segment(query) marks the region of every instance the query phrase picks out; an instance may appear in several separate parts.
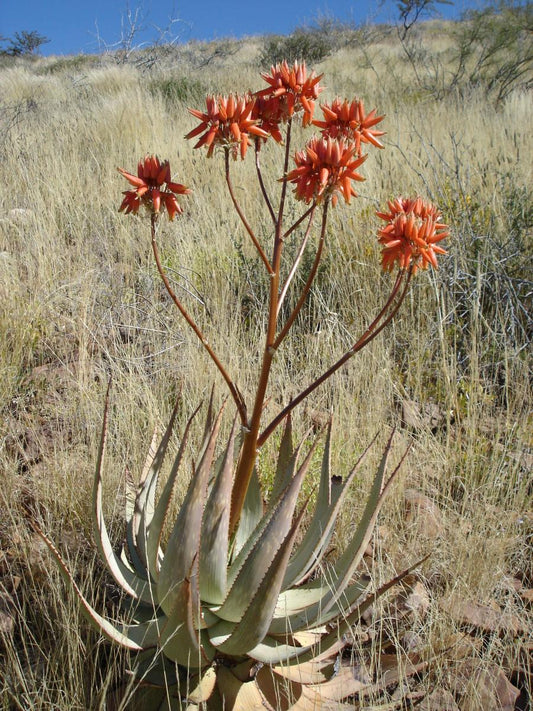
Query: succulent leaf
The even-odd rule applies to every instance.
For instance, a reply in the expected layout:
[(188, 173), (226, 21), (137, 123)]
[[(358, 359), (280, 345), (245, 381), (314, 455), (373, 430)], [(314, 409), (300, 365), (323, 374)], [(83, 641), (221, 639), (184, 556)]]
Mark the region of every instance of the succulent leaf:
[[(313, 603), (291, 611), (287, 610), (284, 616), (281, 605), (278, 609), (278, 614), (274, 616), (268, 633), (272, 635), (281, 635), (292, 634), (322, 626), (334, 620), (339, 616), (348, 614), (368, 589), (371, 580), (365, 577), (347, 587), (339, 601), (329, 608), (327, 613), (324, 609), (324, 601), (329, 600), (332, 590), (331, 585), (321, 584), (315, 591), (320, 594), (320, 598)], [(293, 592), (299, 592), (302, 588), (296, 588)]]
[(102, 483), (104, 454), (107, 435), (107, 419), (109, 404), (109, 385), (108, 388), (105, 403), (103, 423), (99, 447), (93, 490), (93, 520), (96, 544), (101, 555), (105, 561), (109, 570), (119, 585), (132, 597), (150, 603), (154, 600), (156, 593), (147, 580), (141, 578), (116, 554), (111, 543), (103, 515), (102, 498)]
[[(391, 588), (397, 584), (425, 561), (429, 556), (425, 557), (404, 570), (381, 586), (373, 593), (369, 594), (358, 604), (354, 607), (350, 613), (338, 618), (338, 623), (334, 630), (324, 636), (321, 640), (320, 650), (317, 654), (316, 648), (308, 651), (303, 651), (298, 658), (298, 663), (324, 660), (339, 652), (345, 645), (344, 635), (348, 633), (353, 625), (357, 624), (363, 613), (378, 599)], [(290, 660), (291, 665), (294, 660)]]
[(271, 494), (270, 495), (270, 501), (276, 501), (285, 489), (293, 477), (296, 464), (296, 455), (293, 442), (292, 418), (290, 414), (286, 417), (285, 426), (279, 449), (275, 475)]
[(225, 600), (217, 613), (221, 618), (233, 622), (238, 622), (254, 597), (282, 542), (289, 532), (300, 489), (305, 475), (309, 467), (314, 449), (314, 445), (297, 473), (281, 496), (276, 505), (268, 511), (229, 570), (228, 583), (231, 587)]
[(201, 619), (202, 611), (198, 600), (196, 575), (193, 573), (178, 584), (174, 593), (174, 606), (161, 628), (159, 643), (164, 654), (175, 662), (186, 667), (199, 668), (206, 665), (214, 656), (214, 651), (207, 638), (199, 629), (202, 625)]
[(361, 561), (367, 546), (370, 541), (379, 513), (383, 505), (386, 496), (407, 454), (407, 450), (386, 483), (384, 484), (385, 471), (388, 458), (390, 453), (394, 432), (393, 430), (384, 450), (366, 505), (355, 534), (343, 553), (334, 566), (334, 572), (333, 587), (334, 591), (324, 608), (324, 613), (339, 600), (350, 580), (355, 570)]
[[(235, 654), (244, 654), (261, 642), (267, 634), (282, 583), (286, 567), (295, 538), (305, 511), (305, 506), (295, 521), (268, 568), (254, 597), (242, 617), (237, 623), (228, 638), (221, 644), (217, 645), (218, 649), (224, 653)], [(217, 625), (209, 631), (210, 636), (216, 635)]]
[(153, 619), (146, 623), (128, 625), (124, 624), (116, 624), (101, 616), (86, 599), (74, 579), (66, 563), (56, 547), (52, 542), (37, 525), (33, 523), (34, 529), (46, 544), (57, 562), (61, 575), (70, 586), (81, 604), (82, 612), (92, 625), (108, 639), (132, 651), (140, 651), (149, 647), (155, 647), (158, 642), (158, 627), (160, 620)]
[(149, 575), (153, 577), (157, 566), (157, 553), (161, 558), (163, 553), (158, 550), (154, 560), (150, 561), (147, 554), (148, 536), (148, 530), (152, 522), (155, 510), (155, 503), (156, 489), (161, 469), (173, 429), (179, 403), (178, 399), (164, 434), (153, 458), (149, 457), (146, 462), (136, 498), (134, 519), (138, 515), (138, 527), (136, 531), (136, 540), (138, 553), (146, 568)]
[(281, 642), (275, 638), (267, 635), (257, 646), (248, 651), (247, 655), (253, 659), (266, 664), (276, 665), (277, 664), (285, 664), (293, 660), (298, 664), (301, 655), (308, 654), (311, 650), (316, 649), (315, 645), (306, 645), (306, 646), (290, 644), (287, 642)]
[(183, 435), (181, 439), (180, 446), (167, 480), (158, 501), (151, 521), (147, 530), (146, 555), (150, 572), (156, 581), (159, 576), (161, 550), (160, 546), (162, 533), (167, 514), (169, 509), (173, 491), (182, 460), (188, 437), (189, 430), (193, 420), (197, 413), (199, 408), (197, 408), (187, 422)]
[(261, 521), (263, 514), (263, 502), (261, 488), (256, 469), (254, 467), (246, 495), (237, 530), (232, 545), (232, 561), (234, 562), (236, 558), (240, 553), (247, 542), (249, 541), (252, 534)]
[(217, 679), (217, 673), (214, 667), (209, 667), (205, 670), (202, 670), (197, 676), (192, 674), (188, 680), (188, 688), (186, 691), (186, 698), (188, 702), (196, 703), (196, 704), (206, 702), (210, 697), (215, 687)]
[(176, 520), (168, 541), (157, 584), (158, 596), (163, 609), (168, 616), (173, 612), (182, 582), (191, 575), (191, 571), (198, 563), (202, 517), (205, 504), (208, 481), (223, 410), (222, 407), (213, 426), (201, 460), (196, 471), (192, 476), (186, 496)]
[(207, 603), (216, 604), (221, 604), (226, 596), (227, 588), (227, 576), (229, 537), (230, 507), (227, 502), (231, 500), (231, 495), (233, 472), (234, 447), (238, 423), (235, 419), (218, 475), (213, 483), (204, 512), (202, 523), (202, 532), (200, 544), (199, 577), (201, 599)]
[(331, 424), (330, 422), (322, 463), (320, 484), (315, 512), (304, 537), (290, 560), (284, 584), (284, 588), (302, 584), (316, 569), (320, 565), (322, 558), (325, 553), (335, 526), (336, 520), (346, 494), (368, 451), (376, 439), (377, 435), (361, 455), (348, 476), (343, 482), (340, 477), (331, 477), (330, 453), (331, 441)]
[(225, 667), (221, 666), (218, 671), (218, 683), (220, 694), (223, 700), (223, 708), (234, 711), (264, 711), (273, 707), (266, 704), (264, 697), (261, 693), (255, 681), (244, 682), (236, 678), (231, 671)]

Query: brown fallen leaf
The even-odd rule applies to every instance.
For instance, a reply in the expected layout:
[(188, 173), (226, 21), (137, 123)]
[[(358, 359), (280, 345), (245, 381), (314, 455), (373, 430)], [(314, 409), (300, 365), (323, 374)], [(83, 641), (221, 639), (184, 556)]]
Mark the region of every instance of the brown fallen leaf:
[(526, 602), (533, 603), (533, 589), (521, 589), (519, 592), (520, 595)]
[(527, 634), (527, 625), (517, 616), (503, 610), (494, 602), (488, 605), (461, 599), (455, 595), (440, 601), (441, 608), (451, 616), (457, 622), (462, 625), (474, 627), (483, 632), (494, 632), (499, 634), (510, 633), (514, 635)]
[(15, 630), (16, 616), (16, 608), (12, 597), (8, 592), (0, 590), (0, 646), (13, 636)]
[(479, 659), (470, 658), (464, 660), (456, 665), (451, 681), (452, 687), (456, 694), (461, 697), (459, 707), (461, 711), (478, 711), (482, 710), (514, 711), (515, 704), (520, 692), (507, 678), (503, 670), (495, 664), (482, 665)]
[(445, 689), (435, 689), (427, 696), (424, 699), (417, 708), (421, 711), (460, 711), (455, 699), (452, 693)]

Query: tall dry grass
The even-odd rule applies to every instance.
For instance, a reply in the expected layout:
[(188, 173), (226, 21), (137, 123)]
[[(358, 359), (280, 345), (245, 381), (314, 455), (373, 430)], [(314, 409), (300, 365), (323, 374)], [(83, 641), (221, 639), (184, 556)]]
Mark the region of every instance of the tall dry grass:
[[(2, 409), (0, 563), (0, 701), (1, 709), (103, 709), (106, 689), (123, 676), (126, 658), (100, 641), (79, 618), (79, 609), (26, 523), (26, 508), (37, 510), (47, 531), (69, 554), (83, 590), (103, 607), (116, 604), (113, 587), (93, 558), (91, 546), (90, 496), (106, 381), (114, 377), (107, 476), (108, 513), (119, 541), (123, 469), (139, 470), (154, 426), (165, 421), (178, 391), (182, 389), (182, 421), (215, 384), (218, 399), (224, 391), (200, 347), (173, 310), (153, 268), (147, 223), (116, 214), (123, 182), (115, 167), (134, 168), (139, 157), (150, 151), (170, 159), (173, 176), (193, 188), (182, 219), (160, 225), (161, 254), (178, 289), (244, 393), (251, 391), (265, 325), (259, 317), (269, 289), (226, 195), (220, 161), (207, 160), (182, 137), (194, 124), (186, 106), (202, 106), (204, 93), (260, 88), (257, 61), (259, 41), (232, 44), (232, 53), (210, 55), (210, 45), (195, 45), (147, 70), (133, 64), (116, 65), (111, 57), (22, 60), (0, 68), (0, 405)], [(342, 354), (382, 305), (391, 280), (380, 272), (374, 210), (396, 194), (422, 194), (440, 205), (453, 232), (439, 272), (418, 277), (400, 315), (391, 327), (297, 411), (295, 425), (302, 432), (317, 411), (335, 413), (335, 464), (344, 472), (374, 433), (399, 424), (398, 449), (408, 440), (413, 442), (402, 480), (383, 515), (376, 548), (376, 575), (433, 550), (421, 572), (431, 596), (430, 614), (415, 631), (425, 645), (437, 647), (459, 625), (438, 603), (453, 592), (459, 599), (499, 605), (531, 627), (530, 611), (516, 587), (532, 587), (530, 315), (532, 228), (530, 137), (531, 95), (515, 92), (496, 110), (481, 91), (438, 100), (420, 88), (400, 47), (390, 35), (360, 45), (343, 47), (314, 69), (327, 75), (325, 98), (358, 95), (385, 115), (386, 149), (369, 157), (359, 197), (351, 207), (340, 205), (332, 218), (326, 255), (316, 286), (275, 369), (272, 396), (283, 403)], [(520, 657), (523, 698), (531, 693), (522, 637), (504, 631), (487, 634), (477, 657), (481, 666), (495, 662), (508, 671)], [(269, 231), (250, 163), (238, 164), (232, 175), (249, 221)], [(438, 537), (425, 531), (423, 515), (405, 518), (406, 489), (421, 491), (439, 507)], [(402, 427), (401, 410), (406, 401), (435, 406), (436, 421)], [(422, 684), (446, 683), (456, 660), (453, 649), (437, 659)], [(338, 531), (338, 547), (362, 499), (364, 476)], [(262, 160), (274, 192), (279, 148)], [(442, 26), (433, 46), (445, 62), (450, 45)], [(481, 708), (475, 689), (464, 696), (462, 710)], [(271, 474), (268, 446), (260, 459), (265, 479)]]

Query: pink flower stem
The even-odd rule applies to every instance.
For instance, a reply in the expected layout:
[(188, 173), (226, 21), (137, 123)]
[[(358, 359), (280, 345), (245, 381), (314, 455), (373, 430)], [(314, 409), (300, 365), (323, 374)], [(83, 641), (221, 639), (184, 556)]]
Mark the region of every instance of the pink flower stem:
[(244, 426), (247, 421), (247, 409), (242, 395), (213, 350), (202, 332), (194, 320), (187, 311), (175, 293), (162, 266), (156, 240), (156, 232), (157, 214), (153, 213), (151, 216), (151, 234), (152, 248), (157, 268), (163, 282), (171, 298), (188, 324), (194, 332), (209, 355), (225, 381), (234, 400), (238, 411), (240, 419)]
[(255, 160), (256, 170), (261, 191), (263, 195), (264, 200), (272, 219), (274, 225), (276, 225), (276, 216), (267, 192), (266, 187), (264, 183), (260, 164), (259, 155), (260, 138), (256, 136), (255, 143)]
[[(318, 267), (320, 263), (324, 245), (326, 228), (328, 207), (329, 201), (325, 201), (322, 216), (322, 224), (320, 236), (314, 261), (304, 286), (297, 303), (275, 341), (274, 348), (277, 349), (287, 335), (302, 307), (308, 295), (317, 273)], [(312, 217), (311, 213), (309, 226), (305, 238), (306, 239), (311, 225)], [(282, 293), (284, 296), (285, 290), (285, 286)]]
[(282, 239), (285, 241), (296, 228), (312, 213), (313, 213), (316, 207), (316, 203), (314, 201), (310, 208), (308, 208), (298, 220), (284, 233)]
[(226, 148), (225, 153), (225, 175), (228, 188), (233, 204), (243, 224), (259, 254), (260, 257), (265, 265), (268, 272), (272, 275), (273, 269), (269, 262), (267, 257), (252, 229), (245, 217), (235, 196), (230, 178), (229, 161), (229, 149)]
[[(406, 295), (412, 274), (411, 268), (407, 272), (407, 277), (403, 288), (398, 296), (399, 290), (407, 270), (400, 269), (390, 295), (385, 305), (377, 316), (364, 333), (356, 342), (339, 360), (320, 376), (287, 405), (269, 424), (260, 435), (257, 440), (257, 447), (260, 448), (275, 430), (294, 408), (305, 399), (318, 387), (327, 380), (356, 353), (373, 340), (393, 319), (400, 307)], [(382, 320), (392, 305), (392, 309), (383, 321)], [(397, 296), (396, 304), (394, 302)]]

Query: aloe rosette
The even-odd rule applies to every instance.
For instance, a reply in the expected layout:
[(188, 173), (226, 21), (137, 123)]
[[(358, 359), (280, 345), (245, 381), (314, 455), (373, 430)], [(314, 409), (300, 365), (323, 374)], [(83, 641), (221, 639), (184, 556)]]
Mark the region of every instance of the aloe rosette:
[[(344, 551), (334, 564), (326, 565), (324, 559), (340, 509), (365, 457), (365, 451), (345, 478), (330, 473), (331, 423), (327, 429), (316, 501), (304, 534), (299, 531), (309, 504), (298, 496), (320, 438), (315, 439), (304, 456), (303, 443), (294, 447), (290, 416), (287, 420), (279, 449), (276, 471), (269, 503), (264, 504), (256, 470), (252, 478), (238, 527), (231, 535), (229, 506), (240, 439), (236, 420), (221, 454), (216, 456), (223, 407), (215, 417), (211, 401), (207, 414), (203, 443), (184, 499), (163, 549), (162, 539), (176, 481), (181, 471), (192, 417), (185, 427), (180, 446), (160, 495), (156, 496), (162, 467), (175, 424), (176, 408), (158, 445), (152, 445), (137, 487), (127, 478), (125, 543), (118, 554), (112, 545), (102, 511), (102, 482), (107, 425), (108, 395), (93, 489), (94, 536), (100, 553), (129, 603), (130, 613), (124, 623), (103, 618), (84, 597), (55, 545), (41, 532), (92, 624), (108, 639), (134, 652), (135, 674), (146, 686), (141, 703), (149, 703), (146, 695), (161, 696), (162, 708), (195, 708), (195, 704), (227, 709), (278, 708), (282, 698), (285, 708), (300, 709), (324, 708), (361, 689), (351, 673), (339, 674), (334, 661), (346, 644), (345, 635), (377, 596), (399, 581), (400, 575), (375, 592), (368, 576), (357, 572), (386, 495), (400, 465), (386, 478), (386, 464), (392, 441), (385, 448), (358, 526)], [(165, 685), (165, 694), (156, 688)]]

